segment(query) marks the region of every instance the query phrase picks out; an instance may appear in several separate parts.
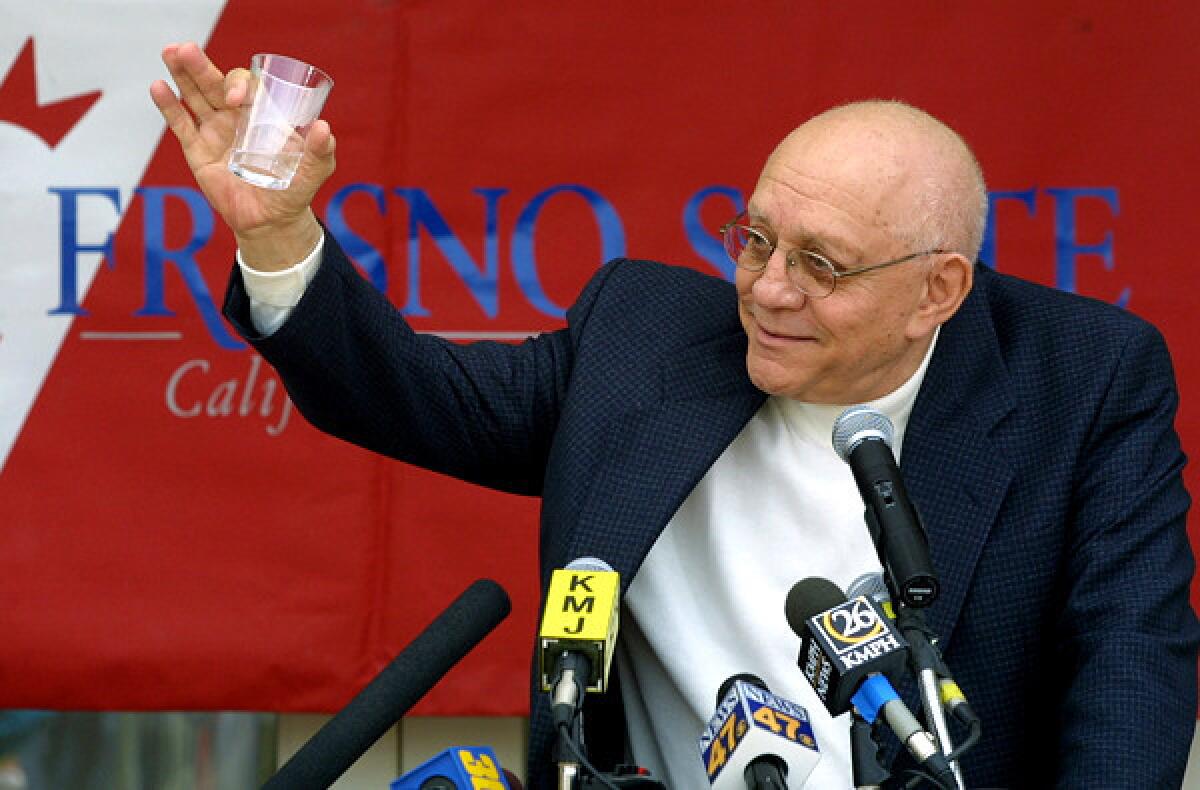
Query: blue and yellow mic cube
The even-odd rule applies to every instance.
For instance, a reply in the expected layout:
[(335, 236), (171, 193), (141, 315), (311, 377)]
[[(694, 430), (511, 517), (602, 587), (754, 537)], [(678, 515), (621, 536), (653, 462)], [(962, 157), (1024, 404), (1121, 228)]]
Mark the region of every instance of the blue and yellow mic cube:
[(458, 790), (512, 790), (500, 767), (494, 750), (486, 746), (460, 746), (444, 750), (400, 778), (390, 783), (389, 790), (442, 790), (449, 787)]

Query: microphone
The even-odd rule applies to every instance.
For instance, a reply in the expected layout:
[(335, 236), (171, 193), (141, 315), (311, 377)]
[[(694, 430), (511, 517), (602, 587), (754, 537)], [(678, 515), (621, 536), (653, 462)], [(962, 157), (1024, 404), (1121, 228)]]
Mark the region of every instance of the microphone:
[(502, 770), (494, 751), (487, 746), (456, 746), (444, 750), (391, 783), (388, 790), (517, 790), (508, 780), (509, 772)]
[(736, 674), (722, 684), (717, 695), (717, 708), (697, 742), (710, 784), (716, 790), (785, 790), (789, 787), (798, 788), (806, 782), (821, 758), (807, 711), (803, 707), (774, 695), (759, 678), (748, 674)]
[(619, 574), (602, 560), (586, 557), (572, 561), (565, 569), (553, 571), (547, 592), (539, 635), (539, 670), (541, 690), (552, 694), (551, 709), (557, 740), (552, 754), (557, 770), (559, 790), (570, 790), (580, 785), (579, 771), (581, 764), (595, 774), (585, 755), (582, 717), (578, 715), (585, 692), (600, 693), (606, 691), (618, 626)]
[(903, 604), (916, 608), (928, 607), (937, 598), (939, 587), (931, 562), (927, 537), (917, 512), (909, 497), (891, 449), (894, 431), (891, 421), (881, 413), (864, 406), (854, 406), (843, 412), (835, 421), (833, 428), (833, 446), (838, 455), (850, 465), (866, 507), (865, 519), (882, 564), (886, 570), (893, 590)]
[(850, 598), (867, 595), (882, 608), (890, 621), (894, 622), (906, 634), (913, 652), (911, 662), (916, 670), (933, 670), (937, 676), (937, 697), (945, 708), (965, 726), (978, 726), (979, 720), (962, 691), (954, 680), (938, 649), (933, 635), (920, 616), (920, 610), (901, 610), (898, 614), (894, 609), (882, 575), (876, 572), (861, 575), (852, 582), (846, 593)]
[(439, 615), (338, 713), (331, 719), (263, 785), (262, 790), (325, 790), (450, 670), (511, 612), (511, 601), (503, 588), (493, 580), (479, 579), (472, 584)]
[(849, 601), (836, 585), (825, 579), (810, 577), (796, 583), (787, 596), (785, 611), (790, 627), (803, 639), (798, 664), (831, 715), (835, 716), (854, 708), (870, 725), (882, 719), (914, 758), (946, 788), (957, 788), (957, 783), (945, 756), (940, 752), (932, 736), (924, 730), (894, 689), (888, 678), (903, 671), (909, 646), (891, 624), (880, 606), (864, 595)]
[(574, 560), (563, 569), (553, 572), (547, 593), (539, 635), (539, 671), (542, 691), (553, 694), (552, 709), (556, 728), (571, 721), (580, 706), (584, 692), (601, 693), (606, 691), (619, 622), (618, 609), (620, 589), (619, 574), (602, 560), (588, 557)]
[(908, 646), (904, 639), (889, 622), (882, 609), (869, 598), (860, 596), (850, 602), (833, 582), (820, 578), (810, 577), (795, 583), (786, 598), (785, 611), (789, 624), (802, 641), (799, 665), (830, 713), (835, 716), (850, 710), (854, 696), (868, 677), (880, 673), (896, 678), (904, 671)]
[(851, 599), (861, 596), (866, 596), (880, 606), (890, 621), (895, 621), (896, 615), (887, 586), (882, 574), (878, 572), (869, 572), (860, 575), (851, 582), (846, 591), (846, 598)]
[[(923, 702), (927, 713), (927, 720), (958, 778), (960, 786), (964, 786), (957, 765), (957, 758), (978, 741), (981, 735), (982, 723), (953, 677), (938, 648), (935, 635), (925, 622), (922, 610), (903, 607), (895, 611), (881, 573), (875, 572), (861, 575), (852, 582), (847, 591), (849, 596), (866, 595), (878, 604), (906, 637), (910, 646), (909, 664), (917, 673)], [(957, 749), (953, 749), (943, 710), (969, 730), (968, 739)]]

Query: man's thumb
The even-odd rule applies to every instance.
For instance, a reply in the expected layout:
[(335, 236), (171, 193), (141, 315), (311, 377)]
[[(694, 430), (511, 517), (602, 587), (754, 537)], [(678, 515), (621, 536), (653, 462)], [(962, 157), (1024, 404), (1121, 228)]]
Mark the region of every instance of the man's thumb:
[(317, 120), (310, 129), (305, 139), (304, 153), (298, 167), (298, 173), (305, 182), (312, 184), (314, 191), (332, 174), (335, 168), (335, 140), (329, 125), (325, 120)]

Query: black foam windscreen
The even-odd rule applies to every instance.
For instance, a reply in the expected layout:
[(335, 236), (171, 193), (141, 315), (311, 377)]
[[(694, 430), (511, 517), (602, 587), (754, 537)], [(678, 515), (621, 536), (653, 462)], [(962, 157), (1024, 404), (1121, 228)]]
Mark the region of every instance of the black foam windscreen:
[(806, 631), (806, 623), (811, 618), (846, 601), (846, 596), (836, 584), (826, 579), (818, 577), (808, 577), (797, 582), (788, 593), (785, 605), (785, 612), (789, 625), (796, 634), (803, 637)]
[(263, 785), (263, 790), (325, 790), (335, 781), (452, 668), (511, 612), (511, 601), (502, 587), (494, 581), (481, 579), (473, 583), (438, 616), (340, 711), (331, 719)]
[(732, 686), (739, 680), (744, 681), (758, 688), (770, 691), (766, 683), (757, 676), (750, 673), (739, 673), (728, 677), (720, 686), (716, 698), (716, 706), (719, 707)]

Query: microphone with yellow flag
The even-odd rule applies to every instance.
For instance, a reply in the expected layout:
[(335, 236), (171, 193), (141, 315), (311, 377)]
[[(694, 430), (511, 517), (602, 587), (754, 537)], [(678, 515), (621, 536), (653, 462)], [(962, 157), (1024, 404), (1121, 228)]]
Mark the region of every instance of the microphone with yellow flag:
[(620, 589), (620, 575), (602, 560), (588, 557), (572, 561), (567, 567), (553, 572), (547, 594), (539, 635), (539, 671), (542, 691), (554, 694), (553, 707), (556, 721), (569, 721), (576, 711), (584, 692), (601, 693), (606, 691), (619, 622), (618, 609)]

